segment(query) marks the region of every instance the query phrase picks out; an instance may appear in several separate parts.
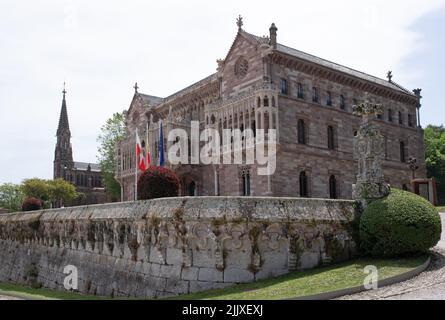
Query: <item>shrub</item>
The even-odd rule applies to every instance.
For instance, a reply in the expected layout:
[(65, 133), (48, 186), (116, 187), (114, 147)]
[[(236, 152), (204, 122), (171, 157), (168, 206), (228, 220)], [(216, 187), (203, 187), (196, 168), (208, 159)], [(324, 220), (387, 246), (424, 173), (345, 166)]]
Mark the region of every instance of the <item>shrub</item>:
[(138, 183), (138, 198), (142, 200), (146, 199), (150, 199), (166, 197), (173, 197), (178, 196), (179, 188), (179, 180), (175, 173), (170, 170), (169, 169), (157, 166), (152, 166), (147, 169), (139, 178)]
[(440, 240), (441, 230), (441, 220), (436, 208), (423, 198), (412, 193), (395, 189), (392, 189), (390, 194), (386, 197), (372, 202), (365, 210), (360, 220), (360, 246), (364, 253), (374, 256), (389, 257), (411, 255), (424, 252), (435, 245)]
[(22, 204), (22, 211), (28, 211), (41, 210), (43, 206), (43, 204), (41, 200), (33, 197), (29, 197), (24, 200)]

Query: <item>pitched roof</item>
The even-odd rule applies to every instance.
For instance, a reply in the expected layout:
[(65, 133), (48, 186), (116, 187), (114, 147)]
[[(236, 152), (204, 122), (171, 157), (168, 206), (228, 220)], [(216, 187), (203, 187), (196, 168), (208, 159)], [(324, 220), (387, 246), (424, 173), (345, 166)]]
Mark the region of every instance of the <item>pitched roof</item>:
[[(392, 81), (391, 82), (368, 74), (330, 61), (284, 45), (277, 43), (277, 51), (294, 57), (326, 67), (333, 70), (337, 71), (368, 81), (390, 88), (394, 90), (400, 91), (407, 94), (414, 95), (413, 92)], [(267, 43), (270, 40), (266, 37), (259, 37), (255, 35), (248, 33), (241, 29), (241, 34), (246, 38), (250, 40), (259, 44)]]
[(87, 171), (89, 166), (91, 167), (91, 171), (95, 171), (97, 172), (101, 171), (99, 164), (82, 162), (74, 162), (74, 168), (78, 170)]
[(64, 89), (63, 93), (63, 97), (61, 110), (60, 114), (58, 127), (57, 131), (57, 135), (59, 135), (62, 133), (67, 131), (70, 132), (69, 125), (67, 110), (65, 95), (66, 91)]
[(142, 99), (145, 105), (146, 104), (147, 104), (151, 106), (156, 106), (163, 102), (164, 99), (160, 97), (149, 95), (141, 93), (138, 93), (139, 95)]

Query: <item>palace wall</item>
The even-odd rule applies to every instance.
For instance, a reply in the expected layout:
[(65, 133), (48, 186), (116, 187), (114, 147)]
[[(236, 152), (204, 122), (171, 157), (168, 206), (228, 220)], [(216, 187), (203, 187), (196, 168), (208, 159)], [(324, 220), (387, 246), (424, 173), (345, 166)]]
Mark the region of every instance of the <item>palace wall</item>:
[(0, 281), (39, 285), (53, 289), (64, 290), (63, 283), (66, 276), (63, 271), (68, 264), (78, 268), (79, 288), (80, 293), (110, 296), (129, 296), (155, 298), (225, 287), (237, 283), (248, 282), (284, 274), (297, 269), (305, 269), (351, 258), (355, 252), (354, 232), (355, 206), (353, 201), (343, 200), (235, 197), (184, 197), (38, 211), (29, 213), (0, 214)]

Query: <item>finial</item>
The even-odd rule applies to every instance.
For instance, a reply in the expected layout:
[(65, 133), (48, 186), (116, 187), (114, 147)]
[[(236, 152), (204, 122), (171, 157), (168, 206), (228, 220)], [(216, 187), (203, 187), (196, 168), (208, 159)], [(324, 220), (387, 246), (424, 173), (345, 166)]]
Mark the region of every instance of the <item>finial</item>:
[(238, 27), (239, 30), (241, 30), (243, 25), (243, 19), (241, 15), (239, 15), (238, 19), (237, 17), (237, 21), (236, 23)]
[(422, 98), (421, 93), (422, 89), (418, 88), (416, 89), (414, 89), (413, 92), (418, 98)]
[(65, 95), (66, 94), (65, 83), (64, 81), (63, 85), (63, 89), (62, 93)]
[(139, 89), (137, 82), (136, 82), (133, 88), (135, 89), (135, 93), (138, 93), (138, 89)]
[(389, 82), (392, 82), (392, 76), (393, 78), (392, 71), (388, 71), (387, 76)]

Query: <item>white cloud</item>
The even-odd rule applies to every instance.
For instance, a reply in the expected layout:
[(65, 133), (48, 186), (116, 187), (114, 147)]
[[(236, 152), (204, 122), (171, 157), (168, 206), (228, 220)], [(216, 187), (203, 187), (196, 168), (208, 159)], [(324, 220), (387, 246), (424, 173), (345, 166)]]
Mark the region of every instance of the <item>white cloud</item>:
[(409, 26), (419, 18), (444, 4), (444, 0), (372, 1), (280, 1), (272, 4), (268, 1), (242, 1), (228, 0), (223, 2), (205, 1), (104, 1), (45, 0), (37, 2), (2, 0), (0, 16), (0, 148), (3, 154), (0, 160), (0, 182), (16, 181), (32, 176), (51, 177), (55, 134), (60, 108), (62, 84), (66, 79), (68, 93), (67, 97), (75, 158), (80, 161), (95, 161), (96, 137), (100, 127), (112, 113), (128, 108), (132, 95), (134, 82), (138, 81), (143, 93), (166, 96), (214, 72), (216, 68), (216, 59), (225, 56), (236, 34), (235, 18), (241, 13), (244, 17), (244, 28), (249, 32), (261, 35), (267, 34), (271, 21), (277, 24), (279, 42), (339, 63), (382, 77), (390, 69), (394, 70), (396, 80), (403, 84), (405, 80), (412, 81), (414, 76), (399, 66), (402, 59), (411, 52), (422, 49), (419, 35), (409, 30)]

